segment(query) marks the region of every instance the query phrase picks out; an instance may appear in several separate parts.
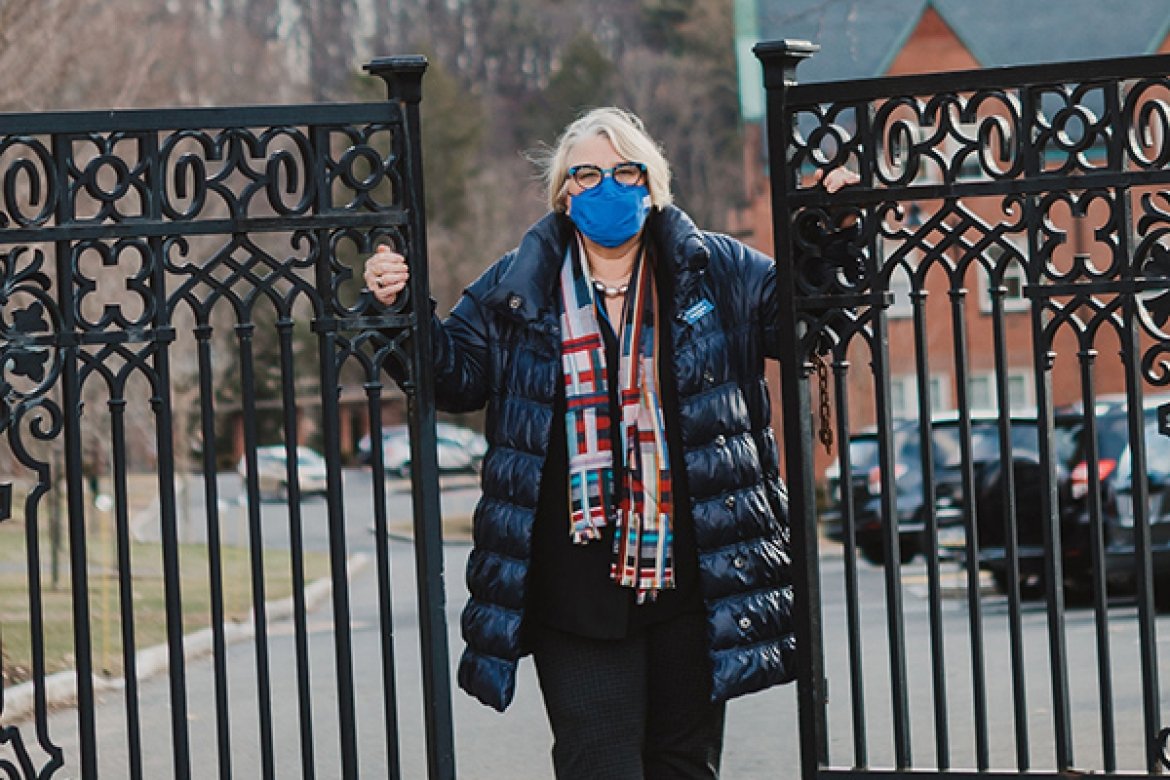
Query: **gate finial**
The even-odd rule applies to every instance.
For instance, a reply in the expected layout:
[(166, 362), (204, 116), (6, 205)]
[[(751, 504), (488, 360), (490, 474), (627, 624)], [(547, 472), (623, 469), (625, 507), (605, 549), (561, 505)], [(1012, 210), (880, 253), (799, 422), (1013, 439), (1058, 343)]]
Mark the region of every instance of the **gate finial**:
[(421, 79), (429, 64), (425, 56), (419, 55), (401, 55), (375, 58), (364, 66), (363, 70), (386, 81), (390, 97), (409, 103), (418, 103), (421, 99)]
[(796, 81), (795, 74), (796, 66), (820, 50), (820, 45), (804, 40), (783, 39), (778, 41), (768, 41), (759, 43), (753, 48), (753, 52), (764, 67), (765, 88), (770, 89), (794, 85)]

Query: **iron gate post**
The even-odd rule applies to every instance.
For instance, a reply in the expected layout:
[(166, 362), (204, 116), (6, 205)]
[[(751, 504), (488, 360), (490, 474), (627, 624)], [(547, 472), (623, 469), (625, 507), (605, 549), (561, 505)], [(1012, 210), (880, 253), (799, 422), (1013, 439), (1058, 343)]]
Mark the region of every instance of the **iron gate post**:
[(399, 101), (404, 106), (407, 150), (406, 169), (410, 184), (409, 243), (406, 254), (410, 259), (410, 298), (412, 306), (412, 383), (406, 391), (411, 427), (413, 514), (429, 778), (433, 780), (453, 780), (455, 776), (453, 724), (449, 670), (437, 453), (435, 446), (436, 407), (434, 398), (433, 355), (426, 240), (420, 118), (421, 82), (428, 63), (422, 56), (377, 58), (365, 66), (366, 71), (386, 81), (390, 99)]
[(798, 698), (802, 778), (812, 780), (829, 759), (825, 704), (827, 696), (823, 665), (816, 505), (813, 466), (811, 407), (807, 383), (790, 381), (797, 372), (803, 381), (810, 375), (811, 365), (798, 325), (793, 246), (790, 235), (791, 216), (788, 195), (798, 173), (787, 166), (786, 153), (790, 119), (786, 113), (786, 90), (795, 83), (795, 67), (820, 49), (807, 41), (784, 40), (757, 44), (752, 51), (763, 65), (766, 94), (767, 137), (771, 194), (773, 206), (772, 221), (776, 262), (781, 369), (787, 375), (782, 384), (782, 404), (785, 471), (788, 485), (789, 519), (792, 536), (792, 567), (795, 592), (794, 613), (798, 643)]

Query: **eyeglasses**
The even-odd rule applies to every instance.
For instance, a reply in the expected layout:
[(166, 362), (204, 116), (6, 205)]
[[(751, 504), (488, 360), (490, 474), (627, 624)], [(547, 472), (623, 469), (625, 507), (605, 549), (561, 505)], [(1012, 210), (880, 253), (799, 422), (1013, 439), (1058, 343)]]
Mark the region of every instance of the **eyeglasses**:
[(575, 183), (583, 189), (590, 189), (599, 185), (607, 175), (612, 177), (615, 182), (622, 186), (635, 186), (642, 182), (648, 169), (645, 164), (638, 162), (621, 162), (610, 168), (604, 169), (592, 164), (583, 164), (570, 167), (567, 174)]

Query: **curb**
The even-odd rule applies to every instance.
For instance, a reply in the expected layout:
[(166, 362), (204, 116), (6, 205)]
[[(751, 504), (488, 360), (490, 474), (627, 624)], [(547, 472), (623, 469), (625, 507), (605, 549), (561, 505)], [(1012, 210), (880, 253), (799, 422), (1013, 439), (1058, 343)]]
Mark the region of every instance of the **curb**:
[[(0, 726), (12, 726), (35, 715), (37, 684), (34, 680), (3, 690)], [(77, 671), (66, 670), (43, 678), (43, 686), (46, 709), (52, 709), (77, 706)], [(138, 682), (142, 682), (169, 669), (169, 646), (164, 643), (140, 651), (135, 655)], [(183, 656), (185, 661), (191, 661), (213, 653), (214, 637), (211, 627), (207, 627), (183, 636)], [(331, 577), (323, 577), (306, 585), (304, 592), (306, 608), (309, 612), (318, 607), (332, 592)], [(294, 611), (294, 599), (290, 596), (265, 602), (268, 626), (291, 617)], [(255, 636), (256, 624), (252, 618), (245, 622), (224, 624), (225, 641), (229, 645)], [(92, 679), (94, 692), (99, 694), (125, 689), (125, 679), (93, 675)], [(363, 552), (349, 556), (347, 563), (347, 578), (351, 578), (369, 564), (371, 557)]]

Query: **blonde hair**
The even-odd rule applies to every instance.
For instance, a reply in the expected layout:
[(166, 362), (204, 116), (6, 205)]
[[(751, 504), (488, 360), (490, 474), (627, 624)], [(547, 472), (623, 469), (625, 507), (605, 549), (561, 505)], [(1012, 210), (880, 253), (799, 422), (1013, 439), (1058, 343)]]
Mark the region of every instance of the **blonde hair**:
[(532, 157), (541, 166), (546, 185), (549, 206), (555, 211), (564, 212), (567, 207), (567, 159), (570, 151), (580, 140), (594, 136), (603, 136), (611, 142), (618, 154), (626, 160), (645, 164), (647, 168), (647, 184), (653, 206), (662, 208), (672, 203), (671, 176), (669, 165), (660, 147), (647, 133), (641, 120), (631, 112), (615, 107), (604, 107), (588, 110), (565, 128), (553, 148)]

